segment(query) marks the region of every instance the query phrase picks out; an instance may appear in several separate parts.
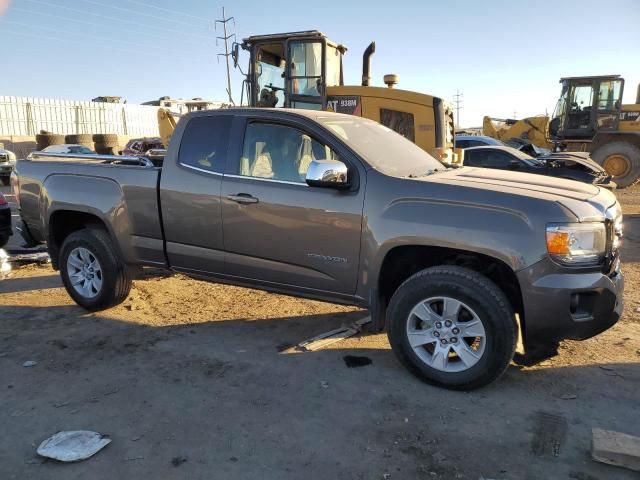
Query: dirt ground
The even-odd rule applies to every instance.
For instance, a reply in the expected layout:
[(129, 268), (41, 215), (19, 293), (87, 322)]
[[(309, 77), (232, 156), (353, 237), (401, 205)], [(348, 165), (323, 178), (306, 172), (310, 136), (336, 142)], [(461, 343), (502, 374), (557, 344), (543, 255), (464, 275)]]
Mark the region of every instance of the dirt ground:
[[(451, 392), (421, 383), (402, 368), (391, 353), (385, 335), (360, 335), (317, 352), (283, 353), (284, 347), (367, 315), (357, 309), (197, 281), (179, 275), (138, 279), (126, 303), (105, 312), (90, 314), (77, 307), (64, 292), (58, 274), (48, 266), (30, 265), (15, 269), (11, 277), (0, 282), (0, 479), (338, 479), (565, 479), (594, 480), (638, 478), (638, 473), (593, 462), (589, 457), (592, 427), (640, 434), (640, 187), (620, 193), (627, 214), (623, 259), (627, 281), (625, 317), (611, 330), (588, 341), (563, 343), (560, 355), (533, 368), (511, 367), (501, 380), (477, 392)], [(74, 465), (40, 459), (34, 451), (41, 441), (59, 430), (90, 429), (109, 435), (113, 442), (91, 459)], [(345, 354), (370, 357), (372, 364), (359, 368), (346, 368)], [(31, 368), (22, 366), (29, 359), (38, 363)]]

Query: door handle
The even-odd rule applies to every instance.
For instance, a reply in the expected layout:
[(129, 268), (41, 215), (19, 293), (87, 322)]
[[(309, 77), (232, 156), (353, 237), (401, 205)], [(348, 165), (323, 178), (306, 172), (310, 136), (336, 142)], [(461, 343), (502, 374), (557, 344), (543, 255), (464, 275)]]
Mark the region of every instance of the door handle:
[(232, 195), (228, 195), (226, 198), (232, 201), (242, 204), (247, 204), (258, 203), (259, 199), (249, 194), (243, 193), (238, 193), (240, 194)]

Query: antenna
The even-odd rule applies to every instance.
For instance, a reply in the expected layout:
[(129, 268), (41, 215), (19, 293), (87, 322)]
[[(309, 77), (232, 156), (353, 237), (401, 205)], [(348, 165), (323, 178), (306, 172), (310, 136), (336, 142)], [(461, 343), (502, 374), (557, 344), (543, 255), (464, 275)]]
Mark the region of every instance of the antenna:
[(459, 118), (460, 109), (464, 107), (463, 106), (462, 102), (463, 94), (459, 92), (459, 90), (458, 89), (454, 95), (453, 94), (456, 113), (456, 123), (457, 127), (460, 127), (460, 116)]
[(223, 40), (224, 42), (225, 53), (221, 53), (217, 55), (219, 60), (220, 55), (221, 56), (225, 57), (226, 62), (227, 80), (227, 91), (231, 104), (235, 106), (235, 103), (232, 97), (230, 72), (229, 57), (231, 54), (228, 48), (228, 39), (235, 38), (235, 34), (227, 34), (227, 23), (232, 20), (235, 28), (235, 21), (234, 17), (227, 18), (225, 13), (225, 9), (226, 8), (222, 7), (222, 11), (223, 15), (221, 20), (216, 20), (214, 24), (214, 28), (217, 28), (218, 23), (222, 24), (223, 28), (223, 36), (216, 37), (216, 46), (218, 40)]

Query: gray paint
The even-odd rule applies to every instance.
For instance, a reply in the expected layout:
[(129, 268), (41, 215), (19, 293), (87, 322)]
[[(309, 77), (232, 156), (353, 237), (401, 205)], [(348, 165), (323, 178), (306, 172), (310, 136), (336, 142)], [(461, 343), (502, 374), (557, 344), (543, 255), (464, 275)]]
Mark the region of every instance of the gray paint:
[[(563, 336), (571, 336), (572, 320), (568, 313), (568, 299), (574, 290), (598, 288), (621, 298), (623, 285), (622, 275), (568, 268), (553, 263), (546, 252), (545, 229), (547, 223), (593, 221), (604, 221), (607, 209), (617, 204), (612, 192), (577, 182), (499, 170), (466, 168), (444, 171), (416, 179), (391, 177), (378, 171), (314, 119), (333, 115), (325, 112), (240, 109), (192, 113), (179, 122), (166, 156), (157, 193), (160, 169), (137, 166), (120, 166), (78, 161), (18, 161), (23, 218), (36, 238), (46, 241), (49, 217), (59, 209), (91, 213), (106, 224), (127, 263), (134, 265), (166, 265), (197, 277), (367, 307), (379, 284), (379, 273), (385, 257), (393, 248), (407, 245), (440, 246), (478, 253), (500, 260), (516, 273), (522, 293), (528, 332), (534, 337), (553, 336), (555, 318), (564, 323)], [(246, 120), (256, 118), (294, 125), (329, 144), (349, 167), (350, 189), (340, 190), (237, 176), (237, 167)], [(208, 173), (176, 164), (182, 134), (189, 118), (209, 115), (234, 115), (233, 126), (229, 141), (228, 161), (224, 172)], [(606, 313), (606, 322), (621, 312), (621, 300)], [(255, 203), (238, 202), (238, 195), (254, 197)]]

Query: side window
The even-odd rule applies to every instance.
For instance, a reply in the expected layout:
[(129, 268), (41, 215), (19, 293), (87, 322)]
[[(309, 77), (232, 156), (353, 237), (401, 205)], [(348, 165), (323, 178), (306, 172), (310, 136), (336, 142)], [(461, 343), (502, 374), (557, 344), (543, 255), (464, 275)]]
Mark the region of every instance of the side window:
[(511, 164), (512, 157), (502, 152), (496, 151), (489, 151), (487, 157), (486, 161), (484, 166), (491, 168), (509, 168)]
[(195, 117), (189, 120), (182, 137), (178, 160), (180, 164), (208, 171), (220, 173), (224, 171), (232, 118), (229, 114), (217, 116)]
[(415, 138), (414, 115), (410, 113), (387, 109), (380, 109), (380, 123), (415, 143)]
[(301, 131), (291, 127), (262, 123), (250, 123), (247, 127), (244, 142), (243, 152), (239, 165), (238, 174), (245, 176), (301, 183), (305, 183), (306, 172), (312, 160), (325, 159), (337, 159), (337, 155), (328, 147), (317, 141)]
[(464, 165), (469, 166), (481, 167), (485, 167), (487, 156), (487, 152), (484, 150), (466, 150), (464, 157)]
[(455, 143), (455, 148), (459, 148), (464, 149), (469, 147), (469, 141), (467, 140), (456, 140)]

